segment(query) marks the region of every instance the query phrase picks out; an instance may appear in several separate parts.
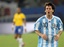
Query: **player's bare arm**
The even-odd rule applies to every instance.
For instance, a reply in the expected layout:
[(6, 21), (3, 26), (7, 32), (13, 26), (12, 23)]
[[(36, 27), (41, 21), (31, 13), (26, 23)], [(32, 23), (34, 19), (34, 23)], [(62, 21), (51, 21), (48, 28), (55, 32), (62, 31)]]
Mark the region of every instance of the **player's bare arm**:
[(13, 22), (12, 26), (12, 30), (14, 30), (15, 22)]
[(26, 19), (23, 19), (24, 24), (24, 28), (25, 32), (27, 31), (26, 28)]
[(26, 19), (24, 17), (23, 21), (25, 26), (26, 26)]
[(13, 22), (13, 25), (15, 25), (15, 22)]
[(58, 31), (60, 32), (56, 35), (55, 36), (55, 40), (58, 41), (62, 33), (62, 31)]
[(37, 29), (35, 32), (35, 33), (40, 36), (45, 40), (47, 40), (47, 35), (45, 34), (40, 33)]

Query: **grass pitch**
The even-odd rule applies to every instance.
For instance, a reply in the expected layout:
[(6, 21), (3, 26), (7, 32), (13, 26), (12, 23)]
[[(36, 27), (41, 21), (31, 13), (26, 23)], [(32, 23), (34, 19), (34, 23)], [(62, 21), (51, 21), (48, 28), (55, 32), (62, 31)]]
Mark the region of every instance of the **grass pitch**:
[[(18, 47), (18, 42), (14, 39), (14, 35), (0, 35), (0, 47)], [(38, 37), (35, 33), (31, 33), (27, 34), (23, 34), (23, 40), (25, 43), (25, 47), (37, 47)], [(64, 32), (63, 32), (59, 40), (59, 45), (57, 46), (61, 47), (64, 47)]]

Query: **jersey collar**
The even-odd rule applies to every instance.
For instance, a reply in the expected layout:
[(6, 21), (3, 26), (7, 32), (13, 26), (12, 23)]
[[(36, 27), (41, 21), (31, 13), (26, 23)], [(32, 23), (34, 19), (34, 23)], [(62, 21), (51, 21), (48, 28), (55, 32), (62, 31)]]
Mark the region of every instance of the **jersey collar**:
[(55, 17), (54, 16), (53, 14), (51, 19), (48, 19), (46, 15), (45, 14), (45, 18), (49, 20), (51, 20)]

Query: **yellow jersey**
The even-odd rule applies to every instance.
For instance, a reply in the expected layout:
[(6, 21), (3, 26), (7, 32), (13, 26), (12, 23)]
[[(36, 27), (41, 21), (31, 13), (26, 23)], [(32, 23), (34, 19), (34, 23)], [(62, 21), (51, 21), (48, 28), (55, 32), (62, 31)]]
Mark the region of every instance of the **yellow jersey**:
[(15, 24), (15, 26), (23, 26), (23, 19), (25, 19), (26, 18), (24, 14), (23, 13), (17, 14), (19, 13), (15, 13), (14, 16), (13, 21)]

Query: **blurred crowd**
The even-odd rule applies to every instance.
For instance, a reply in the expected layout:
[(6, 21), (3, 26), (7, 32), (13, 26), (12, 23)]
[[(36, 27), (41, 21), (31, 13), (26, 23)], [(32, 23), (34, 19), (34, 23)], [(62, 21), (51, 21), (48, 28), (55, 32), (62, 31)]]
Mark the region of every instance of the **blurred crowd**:
[(19, 8), (20, 7), (24, 7), (29, 6), (29, 7), (34, 6), (32, 7), (38, 6), (36, 7), (40, 6), (44, 6), (42, 5), (46, 2), (51, 2), (55, 4), (56, 6), (59, 5), (64, 5), (64, 0), (59, 0), (61, 1), (57, 0), (0, 0), (1, 2), (12, 3), (13, 2), (18, 3)]
[(10, 10), (7, 6), (7, 8), (4, 8), (2, 5), (0, 8), (0, 15), (2, 18), (5, 14), (5, 16), (9, 16), (10, 14)]
[[(57, 6), (64, 5), (64, 0), (59, 0), (61, 1), (57, 0), (0, 0), (0, 2), (5, 2), (11, 4), (13, 1), (13, 3), (17, 3), (17, 6), (22, 8), (26, 8), (35, 7), (42, 7), (45, 2), (51, 2), (55, 4)], [(7, 7), (6, 9), (5, 7), (1, 5), (0, 8), (0, 16), (4, 16), (3, 15), (7, 16), (8, 15), (9, 17), (10, 13), (10, 8)]]
[[(21, 7), (21, 8), (28, 8), (28, 11), (29, 11), (28, 14), (30, 11), (34, 13), (34, 12), (37, 13), (36, 11), (38, 11), (38, 13), (42, 12), (42, 10), (39, 7), (41, 7), (42, 8), (45, 2), (51, 2), (55, 4), (55, 6), (64, 6), (64, 0), (60, 0), (60, 1), (59, 0), (0, 0), (0, 17), (3, 17), (3, 16), (10, 16), (11, 15), (13, 16), (13, 14), (15, 12), (16, 9), (16, 6), (18, 7)], [(64, 15), (64, 13), (61, 13), (58, 11), (58, 12), (56, 12), (57, 15), (62, 15), (63, 16)], [(27, 9), (24, 9), (24, 13)], [(33, 11), (34, 8), (37, 10)], [(64, 9), (63, 7), (60, 7)], [(61, 17), (63, 19), (63, 17)], [(33, 8), (33, 9), (30, 8)], [(17, 5), (15, 6), (15, 5)], [(63, 10), (62, 11), (63, 12)], [(39, 12), (39, 11), (41, 11)], [(10, 4), (11, 4), (11, 5)], [(8, 5), (8, 6), (7, 5)], [(36, 8), (37, 8), (37, 9)], [(39, 10), (38, 10), (39, 9)], [(32, 11), (31, 11), (32, 10)], [(58, 13), (59, 13), (59, 14)], [(60, 17), (60, 16), (59, 16)], [(31, 18), (30, 19), (31, 19)]]

